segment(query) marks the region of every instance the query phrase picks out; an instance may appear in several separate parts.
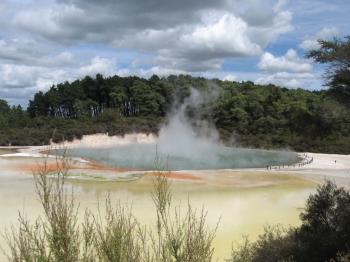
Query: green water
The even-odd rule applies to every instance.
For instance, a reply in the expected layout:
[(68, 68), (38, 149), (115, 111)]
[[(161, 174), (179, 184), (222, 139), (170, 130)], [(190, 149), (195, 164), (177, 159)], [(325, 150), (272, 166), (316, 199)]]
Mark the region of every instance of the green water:
[(9, 154), (14, 153), (17, 151), (13, 149), (0, 148), (0, 155)]
[[(101, 163), (107, 164), (114, 167), (129, 168), (145, 170), (154, 170), (156, 165), (155, 160), (157, 155), (161, 168), (173, 170), (203, 170), (222, 169), (249, 168), (266, 167), (266, 165), (280, 165), (292, 163), (297, 161), (297, 154), (293, 152), (283, 151), (274, 151), (251, 149), (223, 147), (224, 146), (213, 146), (204, 150), (198, 150), (190, 152), (185, 150), (172, 153), (165, 150), (161, 151), (153, 144), (129, 144), (131, 145), (118, 146), (106, 148), (81, 148), (69, 149), (67, 152), (68, 156), (81, 157), (94, 160)], [(62, 154), (63, 150), (58, 153)]]

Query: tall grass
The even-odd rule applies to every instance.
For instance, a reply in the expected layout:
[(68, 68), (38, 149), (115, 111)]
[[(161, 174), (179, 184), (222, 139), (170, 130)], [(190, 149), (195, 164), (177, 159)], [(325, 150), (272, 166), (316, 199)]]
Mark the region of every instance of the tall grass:
[(34, 181), (37, 195), (43, 210), (43, 216), (39, 217), (33, 222), (27, 219), (24, 214), (19, 213), (17, 226), (14, 226), (4, 234), (7, 244), (6, 256), (8, 261), (19, 262), (32, 262), (36, 261), (45, 262), (107, 261), (114, 262), (161, 262), (165, 261), (184, 262), (202, 262), (211, 261), (214, 251), (212, 244), (216, 229), (212, 230), (206, 226), (206, 211), (196, 212), (188, 202), (185, 213), (181, 214), (179, 207), (173, 207), (171, 190), (169, 182), (165, 176), (159, 172), (154, 181), (154, 186), (152, 197), (155, 206), (156, 218), (156, 229), (141, 225), (133, 215), (130, 208), (122, 205), (118, 202), (113, 202), (109, 196), (105, 198), (104, 212), (99, 210), (95, 215), (90, 210), (86, 210), (83, 219), (78, 220), (79, 208), (79, 202), (75, 201), (73, 189), (66, 184), (66, 178), (69, 168), (69, 160), (62, 158), (57, 161), (57, 171), (53, 173), (49, 170), (46, 160), (34, 175)]
[(206, 214), (203, 208), (198, 215), (188, 202), (186, 213), (182, 216), (181, 213), (180, 208), (175, 208), (172, 206), (171, 195), (169, 188), (169, 183), (166, 177), (158, 175), (155, 180), (154, 190), (152, 196), (156, 208), (157, 218), (157, 229), (156, 242), (153, 237), (153, 250), (156, 257), (156, 261), (199, 261), (206, 262), (212, 260), (214, 249), (212, 245), (216, 230), (209, 229), (206, 224)]

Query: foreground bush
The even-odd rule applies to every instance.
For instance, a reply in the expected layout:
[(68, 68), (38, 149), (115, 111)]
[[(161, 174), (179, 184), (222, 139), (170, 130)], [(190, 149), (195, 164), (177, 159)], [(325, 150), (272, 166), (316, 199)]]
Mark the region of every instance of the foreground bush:
[(232, 251), (232, 256), (230, 261), (234, 262), (263, 261), (350, 261), (350, 193), (343, 188), (339, 188), (333, 183), (329, 181), (323, 185), (318, 187), (316, 194), (310, 196), (307, 201), (305, 209), (300, 216), (302, 224), (299, 228), (294, 228), (286, 230), (278, 227), (268, 227), (263, 234), (259, 236), (258, 240), (252, 243), (246, 240), (244, 244), (237, 249)]
[(116, 262), (159, 262), (163, 261), (186, 262), (202, 262), (211, 261), (214, 250), (212, 244), (215, 234), (215, 230), (210, 230), (206, 225), (204, 210), (198, 216), (189, 204), (183, 217), (178, 209), (172, 207), (170, 186), (166, 178), (160, 174), (155, 179), (153, 198), (157, 215), (156, 232), (141, 226), (129, 209), (114, 203), (107, 197), (105, 203), (105, 215), (93, 214), (87, 209), (82, 223), (78, 221), (79, 204), (75, 202), (73, 192), (69, 190), (65, 182), (69, 164), (67, 160), (63, 159), (57, 163), (57, 173), (53, 177), (49, 175), (48, 167), (45, 163), (34, 176), (36, 191), (44, 212), (44, 217), (40, 217), (32, 224), (23, 214), (19, 214), (19, 226), (13, 228), (5, 234), (9, 249), (7, 254), (8, 261), (19, 262), (32, 262), (36, 261), (47, 262), (105, 261)]

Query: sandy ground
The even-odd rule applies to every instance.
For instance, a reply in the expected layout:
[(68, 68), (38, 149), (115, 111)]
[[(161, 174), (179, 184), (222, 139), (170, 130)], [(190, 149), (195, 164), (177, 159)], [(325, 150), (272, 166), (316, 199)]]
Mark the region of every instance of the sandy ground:
[(299, 166), (298, 164), (292, 167), (276, 168), (270, 171), (275, 172), (282, 172), (299, 176), (315, 181), (319, 182), (323, 182), (326, 180), (332, 180), (340, 186), (350, 189), (350, 155), (326, 154), (314, 153), (307, 152), (298, 154), (302, 157), (306, 155), (308, 160), (312, 159), (313, 161), (311, 163)]

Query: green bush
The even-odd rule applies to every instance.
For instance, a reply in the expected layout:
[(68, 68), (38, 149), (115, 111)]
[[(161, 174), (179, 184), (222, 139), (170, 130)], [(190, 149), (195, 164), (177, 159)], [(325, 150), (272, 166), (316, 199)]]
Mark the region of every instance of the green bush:
[(244, 245), (232, 251), (231, 262), (270, 261), (318, 261), (322, 262), (327, 261), (347, 261), (350, 250), (350, 193), (342, 188), (338, 188), (334, 183), (327, 181), (324, 185), (319, 186), (316, 193), (308, 198), (305, 209), (300, 216), (302, 223), (300, 227), (286, 230), (279, 227), (269, 227), (265, 229), (265, 233), (259, 236), (259, 239), (255, 242), (246, 241)]

